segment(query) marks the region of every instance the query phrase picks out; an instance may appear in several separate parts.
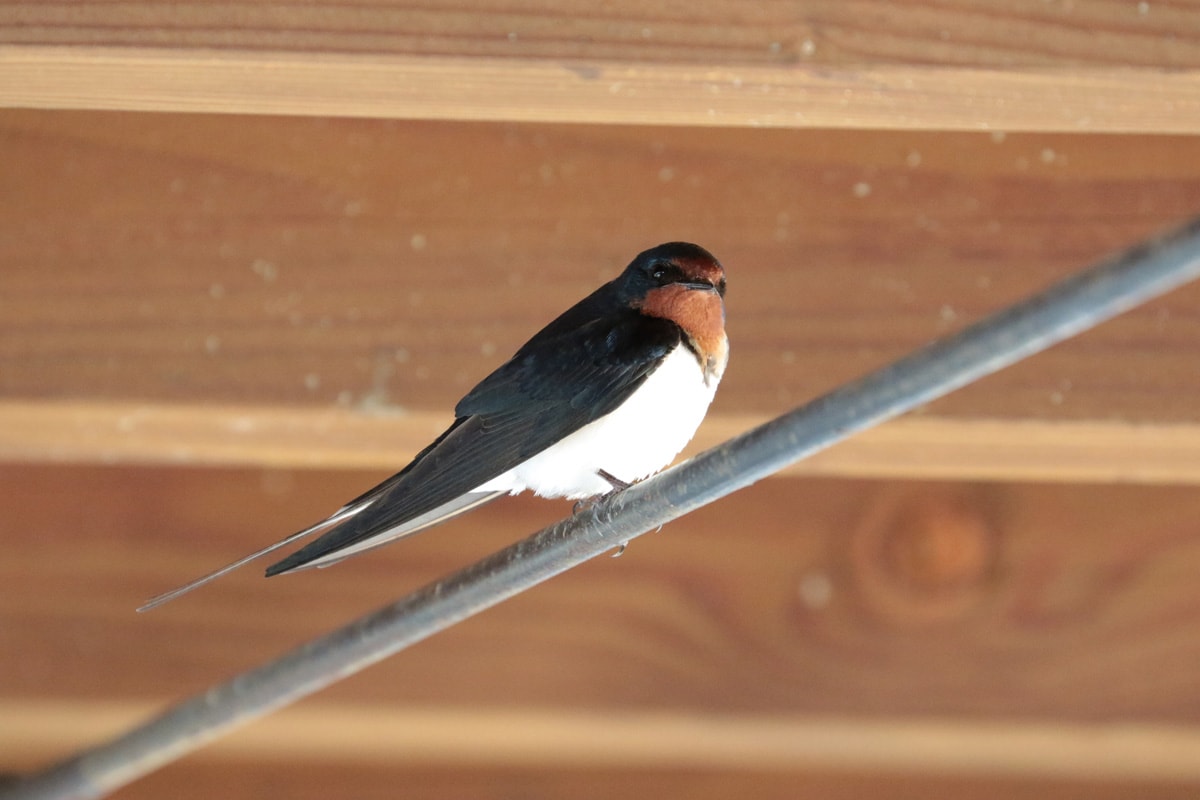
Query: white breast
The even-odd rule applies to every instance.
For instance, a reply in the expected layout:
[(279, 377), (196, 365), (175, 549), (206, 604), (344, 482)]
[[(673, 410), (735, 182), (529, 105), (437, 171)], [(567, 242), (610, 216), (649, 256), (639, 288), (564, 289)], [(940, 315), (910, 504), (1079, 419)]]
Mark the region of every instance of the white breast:
[(703, 418), (713, 398), (723, 368), (706, 383), (704, 373), (692, 352), (681, 345), (670, 354), (625, 403), (607, 415), (589, 424), (504, 474), (479, 487), (476, 491), (508, 491), (515, 494), (528, 489), (543, 497), (583, 498), (611, 491), (612, 486), (596, 472), (603, 470), (627, 482), (640, 480), (666, 467), (691, 439)]

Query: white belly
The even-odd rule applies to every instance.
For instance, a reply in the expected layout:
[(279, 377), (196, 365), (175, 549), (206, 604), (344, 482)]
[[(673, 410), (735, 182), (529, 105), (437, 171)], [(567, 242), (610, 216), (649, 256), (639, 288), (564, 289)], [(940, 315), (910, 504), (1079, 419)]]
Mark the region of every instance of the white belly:
[(694, 355), (685, 346), (678, 346), (625, 403), (609, 414), (591, 423), (509, 471), (479, 487), (476, 491), (508, 491), (515, 494), (528, 489), (543, 497), (583, 498), (611, 491), (612, 485), (597, 474), (600, 469), (630, 483), (651, 475), (668, 465), (692, 438), (712, 401), (720, 375), (716, 375), (706, 385), (703, 371)]

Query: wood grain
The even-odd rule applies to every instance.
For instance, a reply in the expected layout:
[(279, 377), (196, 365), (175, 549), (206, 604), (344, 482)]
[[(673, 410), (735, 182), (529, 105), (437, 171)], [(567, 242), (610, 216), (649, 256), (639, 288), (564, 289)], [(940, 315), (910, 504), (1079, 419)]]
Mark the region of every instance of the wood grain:
[(544, 6), (498, 0), (449, 6), (390, 2), (361, 4), (244, 2), (170, 7), (150, 2), (55, 4), (0, 3), (0, 104), (23, 107), (301, 114), (440, 119), (744, 126), (1193, 133), (1200, 128), (1200, 9), (1186, 2), (910, 2), (812, 0), (749, 5), (731, 0), (709, 0), (678, 6), (620, 1), (602, 7), (577, 1)]
[(270, 795), (305, 800), (321, 800), (336, 795), (366, 800), (393, 800), (400, 785), (406, 798), (550, 798), (567, 796), (584, 800), (618, 797), (688, 798), (694, 800), (721, 800), (735, 796), (785, 800), (810, 797), (843, 800), (882, 796), (900, 800), (946, 800), (965, 796), (982, 800), (1123, 800), (1132, 796), (1149, 800), (1192, 800), (1197, 787), (1189, 782), (1073, 779), (1002, 776), (968, 776), (823, 768), (756, 771), (745, 768), (722, 769), (707, 767), (680, 769), (624, 766), (609, 768), (535, 768), (485, 764), (421, 765), (291, 762), (284, 767), (277, 763), (253, 763), (235, 759), (208, 759), (203, 756), (171, 765), (113, 794), (115, 800), (170, 797), (187, 800), (218, 796), (232, 800)]
[[(1069, 723), (1128, 722), (1194, 726), (1199, 718), (1200, 593), (1193, 578), (1200, 559), (1197, 493), (1184, 487), (1051, 486), (779, 480), (764, 482), (635, 542), (621, 558), (595, 561), (321, 693), (320, 702), (400, 708), (521, 709), (803, 717)], [(5, 546), (0, 571), (0, 651), (21, 656), (0, 660), (0, 700), (158, 702), (188, 696), (496, 550), (566, 513), (570, 504), (522, 498), (501, 501), (456, 524), (330, 569), (265, 581), (253, 567), (147, 615), (132, 613), (141, 601), (319, 518), (380, 476), (351, 473), (18, 466), (3, 469)]]
[[(152, 464), (398, 470), (446, 428), (450, 414), (424, 411), (375, 415), (342, 408), (299, 408), (292, 406), (235, 406), (96, 402), (0, 402), (0, 461), (40, 463)], [(911, 416), (865, 432), (783, 470), (782, 475), (1071, 482), (1200, 483), (1200, 428), (1191, 424), (1160, 425), (1097, 421), (980, 420)], [(688, 457), (765, 423), (769, 418), (712, 413), (680, 458)]]
[[(0, 397), (22, 401), (211, 404), (447, 413), (457, 399), (544, 323), (620, 269), (636, 251), (666, 239), (695, 239), (719, 254), (730, 271), (729, 320), (733, 359), (713, 413), (756, 417), (777, 414), (986, 314), (1200, 209), (1200, 139), (1185, 137), (1010, 136), (511, 125), (12, 111), (0, 115), (0, 144), (9, 159), (0, 177), (0, 271)], [(1200, 372), (1193, 367), (1200, 328), (1200, 288), (1189, 287), (929, 407), (930, 415), (953, 418), (1192, 423), (1199, 419)]]
[[(428, 765), (432, 764), (504, 764), (511, 767), (641, 769), (750, 769), (767, 771), (829, 769), (987, 776), (1190, 782), (1200, 787), (1200, 729), (1149, 725), (1070, 725), (1007, 723), (959, 724), (928, 720), (883, 720), (696, 715), (658, 712), (646, 714), (555, 711), (472, 711), (372, 708), (309, 704), (281, 712), (231, 734), (208, 749), (206, 757), (277, 763)], [(99, 703), (0, 702), (0, 742), (10, 765), (31, 762), (115, 736), (153, 714), (155, 708)]]
[(184, 767), (115, 796), (120, 800), (162, 797), (204, 797), (241, 791), (248, 784), (253, 791), (265, 786), (296, 800), (327, 797), (342, 790), (364, 800), (394, 797), (396, 784), (403, 784), (407, 797), (547, 798), (569, 796), (580, 799), (622, 797), (691, 798), (703, 800), (743, 795), (766, 799), (808, 797), (840, 800), (885, 795), (896, 800), (935, 800), (970, 796), (979, 800), (1010, 800), (1017, 798), (1096, 800), (1136, 797), (1152, 800), (1181, 800), (1194, 797), (1195, 787), (1185, 783), (1134, 781), (1101, 782), (1042, 779), (961, 777), (880, 772), (842, 772), (827, 769), (754, 772), (747, 770), (692, 769), (681, 771), (653, 769), (567, 770), (498, 769), (491, 767), (396, 770), (378, 766), (370, 769), (296, 765), (279, 776), (278, 770), (223, 764), (214, 769)]
[(1194, 797), (1195, 787), (1184, 782), (1116, 781), (1107, 782), (999, 777), (970, 777), (879, 772), (838, 771), (830, 769), (771, 771), (696, 769), (681, 770), (647, 769), (506, 769), (487, 766), (440, 768), (435, 766), (403, 771), (381, 766), (332, 767), (325, 765), (294, 765), (283, 774), (277, 769), (224, 763), (212, 768), (181, 766), (160, 777), (151, 778), (116, 795), (118, 800), (170, 796), (183, 798), (221, 796), (238, 797), (230, 792), (261, 790), (264, 786), (296, 800), (323, 798), (342, 791), (364, 800), (395, 797), (395, 785), (404, 785), (406, 797), (548, 798), (569, 796), (580, 799), (622, 797), (694, 798), (702, 800), (743, 796), (770, 799), (820, 798), (843, 800), (883, 795), (898, 800), (932, 800), (967, 797), (989, 800), (1028, 798), (1060, 800), (1105, 800), (1134, 797), (1156, 800), (1183, 800)]
[(1192, 134), (1200, 130), (1200, 73), (1084, 67), (1064, 74), (1058, 67), (1039, 71), (893, 65), (864, 68), (725, 66), (577, 60), (513, 61), (496, 58), (382, 56), (226, 51), (24, 46), (0, 51), (0, 107), (331, 116), (409, 119), (783, 128), (818, 128)]
[(1105, 0), (1083, 3), (1034, 0), (851, 0), (795, 0), (747, 5), (736, 0), (695, 0), (684, 5), (615, 0), (601, 6), (581, 0), (545, 4), (502, 0), (433, 4), (378, 0), (356, 4), (259, 0), (167, 6), (147, 0), (119, 3), (87, 2), (68, 5), (7, 0), (0, 4), (0, 44), (275, 50), (304, 54), (341, 53), (502, 58), (511, 61), (539, 59), (623, 60), (646, 63), (791, 65), (808, 63), (841, 67), (874, 63), (988, 67), (1134, 67), (1176, 70), (1200, 67), (1200, 8), (1188, 0), (1142, 4)]

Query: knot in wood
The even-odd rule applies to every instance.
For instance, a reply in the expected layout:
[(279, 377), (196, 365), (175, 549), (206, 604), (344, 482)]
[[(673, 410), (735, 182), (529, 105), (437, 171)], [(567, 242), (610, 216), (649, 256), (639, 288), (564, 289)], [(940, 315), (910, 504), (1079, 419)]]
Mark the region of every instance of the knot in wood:
[(990, 584), (996, 562), (997, 539), (978, 507), (967, 498), (934, 493), (911, 496), (889, 496), (869, 511), (852, 539), (850, 568), (865, 600), (878, 611), (899, 621), (932, 622), (961, 616), (974, 606)]

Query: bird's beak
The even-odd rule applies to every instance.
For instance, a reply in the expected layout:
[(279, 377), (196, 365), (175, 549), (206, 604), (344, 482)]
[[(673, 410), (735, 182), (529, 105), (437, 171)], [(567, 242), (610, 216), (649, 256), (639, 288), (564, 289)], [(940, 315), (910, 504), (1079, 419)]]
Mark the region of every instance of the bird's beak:
[(683, 286), (690, 290), (699, 290), (712, 292), (716, 293), (718, 291), (717, 286), (710, 282), (699, 280), (682, 282)]

